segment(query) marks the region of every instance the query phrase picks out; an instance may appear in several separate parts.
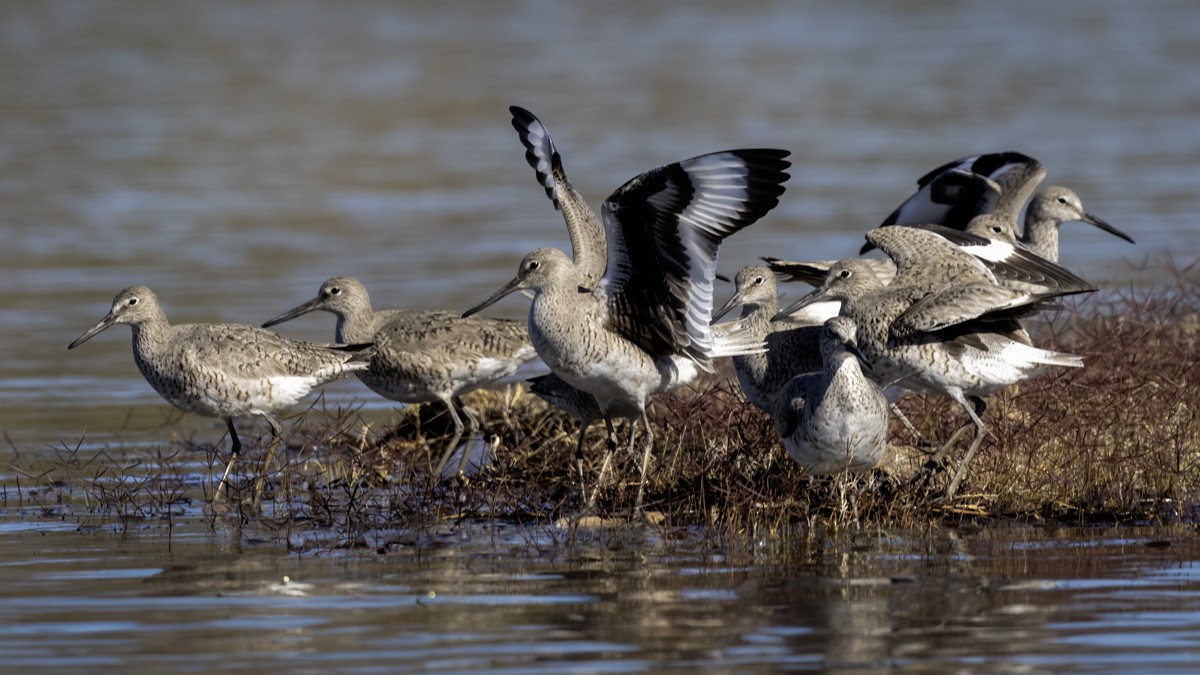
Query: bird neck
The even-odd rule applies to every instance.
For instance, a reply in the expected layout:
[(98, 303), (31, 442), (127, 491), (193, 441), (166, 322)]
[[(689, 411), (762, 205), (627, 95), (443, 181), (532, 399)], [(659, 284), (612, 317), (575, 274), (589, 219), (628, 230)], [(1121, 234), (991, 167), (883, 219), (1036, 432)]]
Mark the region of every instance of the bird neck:
[(171, 327), (163, 313), (159, 312), (135, 324), (131, 324), (133, 339), (133, 347), (136, 354), (152, 354), (163, 350), (169, 343)]
[(772, 295), (771, 297), (742, 304), (740, 317), (751, 331), (758, 337), (762, 337), (771, 332), (771, 318), (780, 310), (777, 296)]
[(1058, 243), (1059, 239), (1058, 222), (1040, 211), (1031, 209), (1026, 215), (1024, 231), (1021, 237), (1021, 242), (1040, 256), (1052, 262), (1057, 262)]
[(378, 328), (377, 323), (377, 317), (369, 306), (355, 306), (336, 313), (337, 319), (335, 330), (335, 340), (340, 343), (349, 344), (370, 342)]

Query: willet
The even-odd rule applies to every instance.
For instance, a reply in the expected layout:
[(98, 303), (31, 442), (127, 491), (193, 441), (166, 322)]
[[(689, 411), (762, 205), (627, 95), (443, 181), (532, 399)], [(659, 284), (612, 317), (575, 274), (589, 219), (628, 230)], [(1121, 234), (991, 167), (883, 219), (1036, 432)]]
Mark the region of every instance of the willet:
[(120, 291), (115, 297), (107, 315), (67, 347), (71, 350), (114, 324), (127, 324), (132, 327), (134, 360), (146, 381), (167, 401), (182, 411), (225, 420), (231, 439), (231, 456), (216, 492), (215, 501), (225, 492), (229, 475), (241, 452), (241, 443), (233, 422), (236, 417), (259, 416), (269, 424), (273, 436), (256, 485), (255, 502), (259, 501), (270, 462), (282, 437), (282, 428), (274, 414), (296, 403), (315, 387), (348, 374), (366, 369), (372, 352), (370, 344), (328, 345), (289, 339), (263, 329), (245, 325), (205, 323), (170, 325), (153, 291), (139, 285)]
[(778, 394), (773, 413), (775, 427), (791, 458), (813, 475), (873, 469), (880, 462), (886, 449), (889, 406), (879, 385), (863, 374), (863, 357), (856, 344), (856, 326), (851, 318), (840, 316), (828, 320), (820, 330), (820, 349), (823, 365), (820, 372), (799, 375), (789, 380)]
[[(582, 487), (586, 491), (583, 467), (584, 454), (583, 449), (587, 431), (594, 422), (604, 419), (594, 396), (573, 387), (556, 375), (551, 373), (528, 379), (531, 384), (530, 391), (546, 402), (560, 408), (579, 421), (576, 450), (576, 464)], [(713, 358), (761, 353), (766, 349), (765, 341), (754, 338), (756, 334), (741, 321), (728, 321), (712, 325), (716, 347)], [(640, 414), (635, 407), (619, 400), (612, 402), (609, 412), (613, 419), (624, 419), (630, 422), (630, 437), (629, 446), (632, 446)], [(666, 391), (687, 384), (690, 380), (674, 379), (660, 391)], [(607, 463), (602, 466), (596, 485), (602, 485), (608, 469)]]
[(710, 322), (717, 251), (723, 239), (758, 220), (777, 204), (786, 178), (786, 150), (735, 150), (704, 155), (651, 170), (627, 182), (607, 199), (602, 210), (607, 246), (605, 275), (593, 286), (587, 277), (561, 250), (543, 248), (526, 255), (515, 278), (464, 315), (470, 316), (516, 290), (534, 291), (529, 318), (530, 337), (539, 354), (554, 373), (571, 386), (595, 396), (608, 431), (608, 461), (617, 444), (610, 418), (615, 401), (637, 408), (644, 427), (645, 445), (638, 499), (640, 506), (653, 437), (645, 412), (648, 396), (694, 377), (701, 369), (708, 369), (718, 347)]
[(885, 287), (864, 260), (842, 260), (831, 267), (822, 286), (796, 304), (832, 298), (842, 300), (841, 314), (854, 320), (858, 328), (858, 345), (872, 367), (871, 377), (882, 385), (899, 384), (915, 391), (928, 391), (947, 395), (962, 406), (975, 426), (976, 434), (946, 492), (953, 498), (985, 433), (985, 426), (968, 399), (982, 405), (981, 397), (1040, 374), (1054, 366), (1082, 367), (1081, 357), (1033, 347), (1015, 319), (1037, 310), (1046, 300), (1066, 294), (1086, 292), (1095, 288), (1059, 286), (1056, 279), (1077, 277), (1034, 255), (1027, 261), (1033, 280), (1020, 289), (999, 285), (993, 270), (1005, 268), (1006, 262), (986, 264), (932, 232), (917, 228), (894, 226), (869, 231), (866, 239), (886, 253), (898, 267), (895, 279)]
[[(908, 229), (926, 232), (925, 237), (937, 238), (939, 250), (951, 247), (974, 258), (1000, 286), (1013, 290), (1037, 294), (1052, 292), (1065, 294), (1094, 291), (1095, 287), (1068, 270), (1017, 244), (1010, 224), (1000, 217), (990, 213), (973, 218), (966, 231), (935, 225), (903, 226)], [(819, 286), (826, 280), (829, 270), (842, 261), (788, 261), (770, 257), (763, 257), (769, 269), (786, 281), (798, 280)], [(874, 279), (884, 286), (890, 285), (897, 274), (897, 265), (893, 259), (860, 258), (859, 270), (869, 270)], [(808, 312), (809, 303), (819, 304), (807, 296), (778, 312), (773, 319), (792, 319), (797, 312)], [(818, 302), (827, 307), (838, 302), (835, 298), (824, 298)]]
[(769, 268), (757, 264), (740, 269), (734, 280), (735, 292), (713, 316), (714, 321), (741, 305), (741, 319), (757, 338), (765, 342), (767, 347), (765, 352), (734, 356), (732, 360), (740, 387), (749, 402), (770, 415), (773, 411), (776, 397), (784, 385), (795, 376), (820, 370), (822, 366), (820, 337), (823, 330), (820, 325), (808, 325), (794, 326), (778, 322), (772, 323), (771, 319), (779, 310), (776, 278)]
[[(532, 112), (518, 106), (510, 106), (511, 122), (526, 150), (526, 159), (556, 210), (562, 212), (572, 249), (572, 261), (582, 289), (594, 289), (604, 274), (607, 262), (607, 239), (603, 225), (586, 201), (574, 188), (566, 174), (559, 154), (547, 128)], [(534, 382), (531, 391), (549, 403), (563, 409), (579, 421), (576, 455), (576, 462), (582, 487), (586, 491), (583, 469), (583, 449), (586, 432), (592, 423), (603, 417), (592, 395), (576, 389), (553, 373)], [(634, 415), (612, 413), (618, 417), (630, 419), (631, 444), (636, 430), (637, 415), (634, 409)], [(603, 482), (603, 470), (596, 486)]]
[[(777, 282), (771, 267), (758, 265), (744, 267), (735, 278), (735, 292), (713, 318), (718, 318), (740, 304), (743, 308), (741, 319), (754, 337), (763, 340), (767, 348), (765, 352), (737, 355), (732, 358), (739, 384), (748, 401), (768, 414), (774, 414), (778, 393), (793, 377), (822, 370), (821, 337), (824, 323), (839, 313), (841, 301), (814, 302), (800, 310), (800, 321), (794, 313), (784, 323), (773, 319), (779, 314)], [(802, 275), (790, 279), (807, 281), (816, 287), (821, 285), (832, 262), (816, 263), (820, 270), (805, 267), (809, 263), (786, 263), (797, 267), (787, 267)], [(885, 393), (892, 411), (910, 433), (920, 441), (920, 434), (895, 403), (910, 392), (902, 387), (889, 387)], [(889, 260), (863, 259), (872, 269), (885, 265), (881, 272), (886, 276), (885, 285), (895, 274), (895, 265)], [(833, 313), (814, 324), (813, 319), (828, 312), (830, 307)], [(822, 309), (810, 315), (809, 310), (815, 306)]]
[(1034, 252), (1053, 262), (1057, 262), (1059, 255), (1059, 227), (1066, 222), (1078, 221), (1088, 223), (1130, 243), (1135, 243), (1131, 237), (1097, 216), (1085, 210), (1079, 197), (1070, 189), (1059, 186), (1048, 186), (1036, 195), (1027, 208), (1023, 231), (1020, 241)]
[[(556, 209), (562, 212), (572, 247), (572, 260), (579, 288), (584, 292), (597, 288), (608, 264), (608, 238), (601, 220), (574, 188), (566, 175), (560, 156), (545, 125), (529, 111), (512, 105), (512, 124), (526, 150), (526, 159)], [(712, 358), (763, 351), (764, 345), (747, 331), (739, 320), (712, 325)], [(556, 377), (542, 382), (543, 391), (553, 390), (556, 394), (545, 399), (555, 404), (562, 402), (567, 411), (581, 420), (577, 450), (577, 458), (582, 480), (582, 457), (579, 453), (584, 441), (584, 435), (592, 420), (586, 420), (571, 406), (595, 398), (583, 391), (568, 392), (569, 384)], [(684, 368), (669, 379), (659, 391), (684, 385), (695, 377), (696, 370)], [(602, 484), (607, 462), (597, 486)], [(629, 416), (612, 412), (619, 417)]]
[[(560, 156), (547, 129), (541, 121), (529, 111), (517, 106), (511, 106), (512, 124), (526, 150), (526, 160), (534, 170), (539, 183), (543, 185), (555, 209), (563, 214), (572, 248), (572, 262), (581, 281), (580, 288), (587, 290), (596, 288), (606, 269), (608, 258), (605, 228), (601, 221), (579, 193), (574, 188), (566, 175)], [(740, 321), (730, 321), (712, 325), (713, 357), (728, 356), (762, 350), (761, 340), (753, 340)], [(555, 388), (569, 386), (564, 381)], [(676, 379), (675, 384), (684, 384)]]
[[(1001, 271), (1001, 275), (1010, 270), (1015, 270), (1036, 254), (1018, 243), (1019, 237), (1014, 225), (1000, 215), (986, 213), (975, 216), (961, 228), (956, 228), (934, 223), (903, 224), (908, 227), (922, 229), (935, 234), (961, 250), (978, 258), (986, 264), (997, 261), (1008, 261), (1013, 267)], [(787, 282), (800, 281), (814, 285), (821, 285), (829, 269), (839, 261), (833, 260), (812, 261), (793, 261), (765, 256), (761, 258), (779, 278)], [(889, 284), (896, 274), (896, 267), (893, 261), (887, 258), (863, 258), (866, 264), (885, 286)], [(876, 247), (868, 241), (859, 252), (864, 254)], [(821, 303), (821, 312), (830, 312), (829, 302)], [(812, 312), (810, 305), (804, 309), (804, 318), (810, 316)], [(1020, 281), (1025, 277), (1018, 272), (1011, 280)], [(997, 281), (1003, 283), (1008, 280), (1002, 275)], [(789, 316), (790, 320), (796, 321), (798, 316)]]
[[(1084, 210), (1081, 202), (1076, 194), (1067, 188), (1059, 186), (1050, 186), (1033, 197), (1026, 211), (1024, 232), (1018, 232), (1016, 214), (998, 210), (978, 215), (971, 219), (963, 231), (991, 240), (1011, 244), (1052, 262), (1057, 262), (1059, 257), (1059, 228), (1063, 223), (1077, 220), (1088, 223), (1132, 243), (1131, 238), (1102, 219)], [(942, 232), (948, 229), (934, 224), (915, 224), (911, 226)]]
[[(839, 262), (838, 260), (804, 261), (793, 261), (767, 256), (760, 258), (765, 262), (768, 269), (780, 280), (786, 282), (803, 282), (813, 286), (819, 286), (824, 283), (829, 269)], [(861, 258), (867, 268), (871, 269), (883, 285), (889, 285), (896, 273), (896, 266), (890, 259), (872, 258)], [(839, 309), (841, 304), (831, 300)], [(836, 311), (827, 318), (838, 315)], [(788, 319), (794, 320), (794, 316), (787, 316)]]
[[(1058, 260), (1059, 227), (1066, 222), (1078, 221), (1090, 224), (1131, 243), (1133, 239), (1103, 219), (1085, 210), (1079, 197), (1068, 188), (1052, 185), (1033, 195), (1045, 175), (1045, 166), (1031, 157), (1013, 151), (963, 158), (934, 169), (918, 181), (919, 189), (884, 221), (883, 225), (906, 225), (937, 224), (964, 231), (976, 216), (994, 214), (1010, 223), (1018, 243), (1054, 263)], [(1019, 230), (1018, 218), (1022, 208), (1026, 208), (1023, 231)], [(871, 248), (868, 244), (863, 247), (863, 252)]]
[[(334, 277), (323, 282), (316, 297), (264, 323), (264, 327), (272, 326), (314, 311), (325, 311), (337, 316), (335, 339), (339, 342), (374, 342), (375, 349), (368, 369), (356, 374), (371, 390), (388, 399), (411, 404), (437, 401), (445, 405), (455, 428), (434, 474), (439, 476), (464, 434), (463, 415), (469, 424), (468, 438), (475, 433), (479, 424), (462, 402), (461, 396), (475, 389), (514, 375), (521, 367), (537, 358), (523, 321), (481, 317), (464, 318), (453, 312), (434, 310), (373, 310), (366, 288), (353, 277)], [(469, 454), (465, 449), (458, 469), (461, 474)]]

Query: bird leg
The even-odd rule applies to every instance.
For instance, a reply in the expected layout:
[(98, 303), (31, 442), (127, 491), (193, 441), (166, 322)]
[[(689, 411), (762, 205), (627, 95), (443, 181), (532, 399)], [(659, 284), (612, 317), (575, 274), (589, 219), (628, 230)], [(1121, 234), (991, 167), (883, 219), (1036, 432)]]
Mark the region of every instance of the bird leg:
[(607, 432), (606, 452), (596, 485), (587, 503), (587, 508), (590, 509), (595, 503), (600, 489), (604, 483), (604, 480), (611, 465), (611, 461), (616, 449), (616, 439), (615, 430), (609, 412), (604, 409), (603, 414)]
[(897, 403), (889, 402), (889, 406), (893, 414), (912, 435), (914, 439), (914, 443), (918, 446), (926, 445), (927, 443), (922, 437), (919, 432), (899, 407)]
[(587, 421), (581, 419), (579, 425), (578, 439), (576, 448), (575, 459), (576, 466), (580, 481), (581, 494), (586, 494), (586, 480), (584, 472), (584, 452), (585, 434), (590, 425)]
[(951, 486), (946, 495), (947, 499), (952, 498), (965, 474), (965, 470), (982, 440), (984, 429), (981, 417), (986, 408), (986, 402), (974, 395), (969, 399), (974, 405), (974, 411), (965, 398), (953, 397), (968, 413), (971, 419), (967, 424), (957, 429), (947, 442), (940, 448), (908, 482), (908, 485), (919, 484), (927, 487), (933, 476), (943, 468), (946, 456), (965, 432), (973, 428), (977, 431), (962, 464), (952, 480)]
[(946, 498), (951, 499), (955, 496), (974, 456), (980, 445), (986, 432), (985, 426), (980, 418), (986, 409), (986, 403), (981, 397), (973, 396), (970, 401), (975, 405), (973, 409), (962, 400), (963, 405), (976, 428), (975, 436), (970, 446), (946, 491)]
[[(635, 514), (641, 512), (646, 480), (646, 474), (649, 461), (650, 461), (654, 435), (643, 404), (641, 414), (641, 418), (645, 427), (643, 443), (645, 447), (644, 450), (640, 472), (640, 478), (635, 505)], [(632, 453), (634, 440), (632, 432), (629, 441), (628, 451)]]
[(227, 418), (225, 419), (231, 440), (231, 455), (213, 498), (214, 503), (226, 499), (228, 477), (241, 452), (241, 443), (235, 428), (233, 418)]
[[(434, 475), (440, 478), (443, 471), (450, 459), (463, 434), (464, 426), (461, 419), (458, 414), (453, 398), (445, 401), (455, 428), (454, 432), (446, 447), (445, 451), (434, 470)], [(462, 471), (461, 464), (459, 470), (460, 475)], [(464, 456), (466, 453), (466, 448), (464, 448)]]
[(279, 422), (270, 415), (261, 415), (267, 422), (271, 430), (271, 440), (268, 446), (268, 450), (256, 482), (253, 505), (256, 511), (259, 508), (267, 477), (278, 446), (282, 442), (283, 431)]
[[(462, 476), (470, 458), (470, 440), (478, 433), (480, 426), (477, 419), (470, 409), (465, 406), (460, 398), (456, 397), (452, 400), (459, 408), (467, 421), (467, 430), (466, 432), (467, 442), (464, 446), (458, 469), (458, 475)], [(481, 460), (480, 468), (482, 468), (482, 463), (486, 458), (486, 451), (485, 458)]]

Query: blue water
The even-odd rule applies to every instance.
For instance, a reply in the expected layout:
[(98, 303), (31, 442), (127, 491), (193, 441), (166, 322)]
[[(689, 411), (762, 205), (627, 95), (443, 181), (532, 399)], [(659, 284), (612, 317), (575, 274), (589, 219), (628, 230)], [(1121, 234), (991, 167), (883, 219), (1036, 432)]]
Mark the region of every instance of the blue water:
[[(1166, 282), (1165, 255), (1184, 265), (1199, 253), (1195, 158), (1200, 156), (1200, 9), (1192, 3), (964, 3), (758, 2), (646, 8), (635, 2), (586, 7), (550, 2), (409, 7), (367, 0), (330, 6), (254, 3), (32, 3), (0, 7), (0, 58), (8, 84), (0, 111), (0, 219), (7, 233), (0, 257), (3, 278), (0, 380), (0, 424), (17, 438), (44, 441), (101, 427), (112, 411), (79, 412), (113, 389), (131, 406), (157, 405), (153, 393), (141, 386), (118, 329), (68, 356), (61, 348), (102, 316), (116, 290), (135, 283), (154, 287), (173, 321), (259, 322), (313, 295), (327, 275), (360, 276), (379, 307), (470, 307), (511, 277), (522, 254), (539, 245), (567, 246), (560, 219), (533, 180), (508, 119), (507, 105), (520, 104), (540, 115), (554, 134), (574, 184), (596, 204), (632, 175), (660, 163), (731, 146), (778, 146), (794, 151), (788, 192), (772, 216), (727, 242), (720, 264), (728, 275), (764, 254), (796, 258), (843, 257), (913, 189), (916, 178), (944, 161), (979, 152), (1017, 149), (1043, 160), (1051, 181), (1075, 188), (1088, 208), (1134, 236), (1136, 247), (1080, 223), (1064, 227), (1062, 263), (1108, 288)], [(286, 326), (288, 334), (329, 339), (329, 317), (311, 317)], [(104, 377), (107, 386), (75, 388), (62, 376)], [(523, 302), (511, 298), (494, 310), (521, 317)]]
[[(400, 546), (382, 554), (366, 549), (308, 549), (307, 554), (284, 556), (278, 545), (239, 546), (220, 528), (216, 537), (196, 525), (179, 525), (168, 543), (163, 527), (103, 528), (87, 533), (33, 530), (0, 540), (0, 647), (7, 667), (50, 673), (145, 668), (161, 672), (282, 668), (302, 672), (767, 672), (775, 669), (951, 672), (1193, 672), (1200, 664), (1200, 570), (1194, 537), (1174, 537), (1171, 547), (1148, 546), (1163, 534), (1152, 530), (1017, 530), (987, 537), (940, 533), (859, 536), (849, 554), (841, 543), (772, 545), (755, 552), (676, 533), (669, 544), (651, 531), (638, 536), (593, 533), (574, 546), (553, 543), (554, 531), (467, 523), (426, 534), (422, 547)], [(1039, 542), (1018, 553), (1006, 545), (1009, 538)]]
[[(172, 320), (260, 322), (314, 295), (324, 277), (358, 275), (379, 307), (469, 307), (510, 279), (522, 254), (539, 245), (567, 246), (563, 227), (525, 163), (506, 106), (527, 106), (550, 127), (575, 186), (595, 204), (627, 179), (651, 166), (722, 148), (771, 145), (793, 151), (792, 179), (778, 209), (723, 248), (720, 266), (728, 275), (762, 255), (817, 259), (849, 255), (930, 168), (963, 155), (1013, 149), (1036, 156), (1094, 212), (1135, 237), (1133, 246), (1079, 223), (1064, 226), (1062, 263), (1108, 289), (1169, 283), (1168, 255), (1184, 266), (1199, 254), (1197, 163), (1200, 149), (1200, 5), (1193, 2), (961, 2), (760, 1), (649, 6), (639, 2), (393, 3), (369, 0), (332, 3), (65, 1), (0, 4), (0, 283), (0, 428), (20, 462), (58, 447), (137, 447), (178, 438), (219, 439), (221, 423), (176, 415), (140, 380), (120, 326), (68, 354), (64, 346), (102, 317), (119, 288), (137, 283), (154, 287)], [(649, 562), (596, 572), (584, 562), (486, 553), (298, 560), (273, 549), (260, 556), (205, 533), (123, 558), (121, 540), (29, 524), (21, 513), (0, 539), (0, 646), (4, 667), (76, 672), (128, 667), (202, 671), (225, 665), (300, 669), (528, 672), (801, 669), (1068, 672), (1191, 672), (1197, 651), (1195, 554), (1148, 553), (1139, 543), (1013, 552), (1078, 563), (1065, 571), (980, 572), (975, 554), (937, 558), (931, 574), (918, 547), (872, 552), (868, 569), (730, 567), (684, 556), (689, 575)], [(385, 414), (391, 406), (344, 381), (325, 390), (332, 406), (352, 400)], [(289, 335), (330, 340), (333, 320), (317, 315), (284, 326)], [(285, 573), (310, 585), (298, 596), (274, 588)], [(496, 306), (497, 314), (521, 317), (525, 305), (515, 297)], [(180, 583), (171, 572), (181, 565), (196, 575)], [(1124, 568), (1116, 549), (1138, 551)], [(7, 485), (20, 476), (0, 468)]]

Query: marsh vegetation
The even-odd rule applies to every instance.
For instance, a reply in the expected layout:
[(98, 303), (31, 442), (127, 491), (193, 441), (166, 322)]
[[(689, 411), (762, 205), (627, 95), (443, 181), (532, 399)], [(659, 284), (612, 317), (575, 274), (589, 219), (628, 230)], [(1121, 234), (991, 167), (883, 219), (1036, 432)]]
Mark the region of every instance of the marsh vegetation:
[[(826, 478), (806, 476), (785, 454), (767, 416), (743, 400), (728, 365), (690, 388), (655, 399), (650, 411), (656, 442), (646, 488), (646, 519), (667, 525), (708, 527), (716, 532), (780, 532), (796, 526), (897, 527), (1001, 518), (1078, 524), (1192, 521), (1200, 482), (1200, 364), (1200, 296), (1194, 264), (1174, 269), (1175, 283), (1152, 290), (1117, 291), (1071, 303), (1032, 327), (1039, 343), (1082, 355), (1088, 366), (1035, 380), (990, 398), (986, 416), (990, 433), (962, 491), (952, 501), (941, 498), (945, 470), (921, 489), (907, 482), (933, 453), (894, 421), (885, 465), (874, 473)], [(339, 404), (321, 399), (288, 421), (287, 460), (270, 469), (268, 501), (261, 514), (235, 504), (234, 516), (325, 530), (345, 545), (363, 544), (365, 532), (419, 532), (448, 520), (493, 519), (551, 526), (628, 521), (636, 492), (637, 459), (620, 454), (593, 510), (586, 510), (575, 466), (576, 421), (517, 386), (473, 393), (466, 402), (479, 415), (484, 435), (469, 446), (477, 456), (490, 455), (484, 467), (450, 479), (430, 475), (451, 422), (432, 405), (397, 410), (388, 423), (367, 422), (355, 402)], [(61, 442), (48, 457), (16, 453), (17, 484), (3, 498), (81, 520), (165, 521), (199, 509), (214, 516), (210, 501), (226, 446), (189, 440), (145, 447), (89, 450), (84, 438)], [(964, 421), (945, 399), (913, 396), (900, 404), (924, 439), (948, 439)], [(592, 481), (598, 474), (605, 436), (597, 424), (586, 437), (584, 476)], [(260, 459), (266, 438), (248, 444), (250, 459), (233, 486), (252, 491), (254, 459)]]

